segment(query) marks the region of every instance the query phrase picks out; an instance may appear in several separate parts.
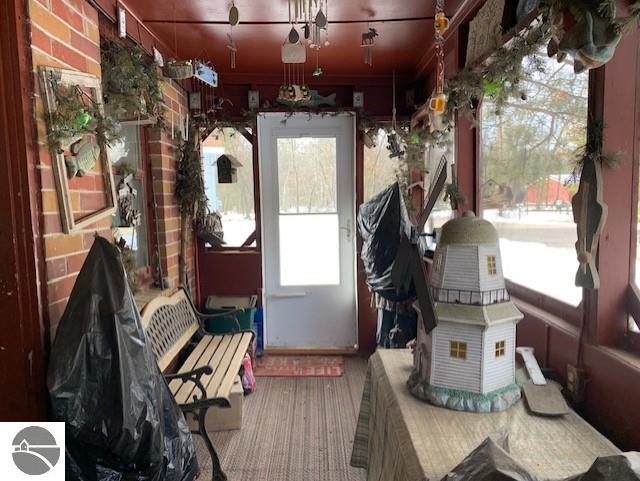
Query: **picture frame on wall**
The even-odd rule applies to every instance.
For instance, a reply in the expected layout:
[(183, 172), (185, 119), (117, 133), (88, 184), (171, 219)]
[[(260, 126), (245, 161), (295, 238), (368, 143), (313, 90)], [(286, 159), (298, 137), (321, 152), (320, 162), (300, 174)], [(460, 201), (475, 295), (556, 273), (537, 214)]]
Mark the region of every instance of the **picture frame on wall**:
[[(94, 141), (99, 148), (99, 152), (95, 166), (89, 174), (98, 179), (101, 189), (97, 190), (92, 194), (104, 193), (104, 202), (97, 207), (90, 208), (86, 206), (94, 203), (83, 204), (79, 199), (83, 192), (81, 188), (76, 191), (69, 183), (75, 181), (75, 177), (69, 175), (68, 160), (68, 149), (61, 151), (51, 151), (54, 180), (58, 199), (60, 218), (63, 232), (68, 234), (80, 230), (97, 221), (114, 214), (116, 210), (116, 199), (113, 175), (107, 153), (107, 147)], [(77, 86), (89, 96), (100, 112), (103, 112), (103, 105), (101, 83), (97, 77), (91, 74), (52, 67), (40, 67), (40, 78), (44, 94), (45, 111), (48, 118), (56, 111), (57, 107), (56, 95), (53, 89), (54, 84), (65, 86)]]

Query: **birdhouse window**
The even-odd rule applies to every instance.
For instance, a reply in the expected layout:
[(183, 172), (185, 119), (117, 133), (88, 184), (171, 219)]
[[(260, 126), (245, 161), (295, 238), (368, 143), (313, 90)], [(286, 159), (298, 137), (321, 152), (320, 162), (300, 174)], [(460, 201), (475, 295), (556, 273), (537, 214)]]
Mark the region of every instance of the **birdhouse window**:
[(439, 271), (441, 271), (443, 262), (443, 256), (442, 252), (439, 252), (435, 260), (434, 270)]
[(505, 356), (506, 348), (506, 340), (502, 340), (495, 343), (495, 357), (497, 358)]
[(460, 359), (467, 359), (467, 343), (458, 341), (450, 341), (449, 346), (450, 357)]
[(497, 275), (496, 258), (495, 256), (491, 255), (492, 256), (487, 256), (487, 261), (488, 275), (493, 276)]

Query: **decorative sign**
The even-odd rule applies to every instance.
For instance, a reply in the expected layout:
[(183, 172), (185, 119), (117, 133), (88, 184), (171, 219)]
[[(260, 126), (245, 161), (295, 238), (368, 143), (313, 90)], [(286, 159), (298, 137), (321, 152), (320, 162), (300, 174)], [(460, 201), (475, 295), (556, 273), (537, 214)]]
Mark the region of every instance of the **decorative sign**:
[(123, 7), (119, 6), (118, 7), (118, 33), (120, 38), (126, 38), (127, 34), (126, 25), (126, 11)]
[(499, 43), (501, 32), (501, 24), (503, 16), (505, 0), (488, 0), (485, 4), (479, 11), (475, 18), (470, 22), (469, 33), (467, 48), (466, 66), (470, 65), (488, 51), (494, 49)]
[(195, 77), (212, 87), (218, 87), (218, 75), (216, 71), (213, 66), (197, 61), (195, 69)]

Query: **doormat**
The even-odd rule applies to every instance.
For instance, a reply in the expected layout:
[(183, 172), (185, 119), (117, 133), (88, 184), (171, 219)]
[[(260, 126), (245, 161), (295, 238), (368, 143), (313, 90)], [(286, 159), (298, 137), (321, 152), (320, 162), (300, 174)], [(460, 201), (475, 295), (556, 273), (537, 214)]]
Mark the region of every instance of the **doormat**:
[(342, 356), (326, 356), (304, 355), (297, 356), (287, 355), (266, 355), (257, 361), (257, 366), (254, 372), (255, 376), (260, 377), (341, 377), (343, 374), (343, 361)]

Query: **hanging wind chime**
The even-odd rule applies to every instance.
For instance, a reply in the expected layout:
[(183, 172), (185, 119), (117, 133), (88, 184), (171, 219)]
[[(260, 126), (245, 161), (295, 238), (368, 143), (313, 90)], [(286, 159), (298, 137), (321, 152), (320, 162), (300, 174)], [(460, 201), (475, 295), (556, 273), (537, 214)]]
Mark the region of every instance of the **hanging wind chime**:
[(237, 8), (233, 2), (229, 12), (229, 19), (230, 31), (227, 35), (228, 39), (228, 42), (226, 46), (230, 51), (230, 57), (231, 69), (236, 69), (236, 56), (237, 48), (235, 42), (233, 38), (233, 27), (239, 23), (239, 13)]
[(444, 91), (445, 74), (444, 53), (444, 47), (445, 41), (444, 34), (449, 26), (449, 21), (444, 12), (444, 0), (437, 0), (436, 5), (434, 23), (434, 32), (436, 53), (437, 65), (437, 73), (435, 94), (429, 99), (429, 108), (430, 128), (433, 130), (441, 130), (445, 127), (442, 117), (446, 109), (448, 99)]
[(362, 34), (361, 47), (364, 51), (364, 61), (365, 65), (372, 66), (374, 40), (378, 35), (377, 30), (374, 28), (368, 27), (368, 31)]
[[(284, 74), (283, 84), (280, 88), (278, 100), (282, 102), (291, 103), (310, 100), (310, 92), (305, 83), (305, 74), (304, 65), (306, 61), (306, 47), (297, 29), (298, 25), (302, 23), (302, 34), (311, 49), (316, 50), (316, 66), (312, 76), (318, 76), (323, 74), (319, 64), (319, 51), (322, 45), (329, 46), (327, 13), (328, 9), (327, 0), (289, 0), (289, 18), (290, 30), (282, 46), (281, 57), (284, 67)], [(325, 35), (324, 43), (322, 39), (323, 31)]]

